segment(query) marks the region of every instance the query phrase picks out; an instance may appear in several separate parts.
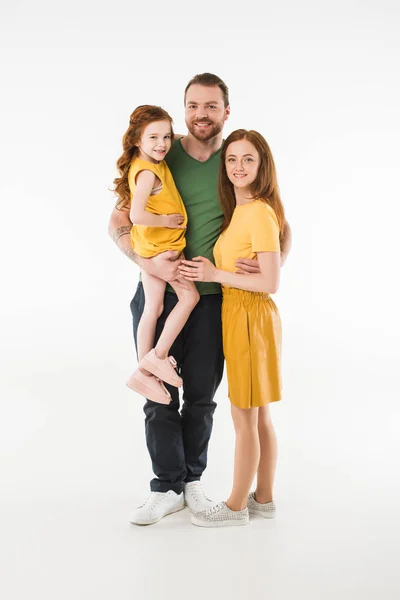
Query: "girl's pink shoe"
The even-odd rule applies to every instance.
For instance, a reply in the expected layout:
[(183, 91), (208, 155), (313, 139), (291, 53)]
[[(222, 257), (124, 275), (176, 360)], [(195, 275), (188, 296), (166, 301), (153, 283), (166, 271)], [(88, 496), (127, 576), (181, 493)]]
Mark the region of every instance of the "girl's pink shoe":
[(183, 383), (182, 379), (177, 375), (176, 370), (177, 364), (174, 358), (170, 356), (165, 359), (161, 359), (156, 356), (154, 348), (143, 357), (139, 364), (139, 366), (169, 384), (177, 387), (181, 387)]
[(161, 404), (170, 404), (171, 400), (171, 397), (168, 391), (163, 384), (161, 380), (153, 376), (148, 376), (141, 372), (138, 368), (129, 378), (126, 383), (128, 387), (148, 399)]

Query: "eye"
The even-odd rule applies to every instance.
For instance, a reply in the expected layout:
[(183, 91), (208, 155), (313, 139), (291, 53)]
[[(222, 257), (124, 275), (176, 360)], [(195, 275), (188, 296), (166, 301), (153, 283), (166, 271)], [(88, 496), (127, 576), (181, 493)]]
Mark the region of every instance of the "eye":
[(171, 138), (171, 134), (167, 134), (165, 137), (165, 139), (170, 139)]
[(217, 108), (216, 105), (209, 105), (209, 108), (212, 109), (216, 109)]
[(227, 159), (227, 162), (234, 162), (235, 160), (235, 159), (231, 157)]
[(154, 135), (150, 136), (150, 139), (156, 139), (156, 137), (157, 136)]
[(246, 162), (253, 162), (253, 159), (248, 157), (246, 160)]

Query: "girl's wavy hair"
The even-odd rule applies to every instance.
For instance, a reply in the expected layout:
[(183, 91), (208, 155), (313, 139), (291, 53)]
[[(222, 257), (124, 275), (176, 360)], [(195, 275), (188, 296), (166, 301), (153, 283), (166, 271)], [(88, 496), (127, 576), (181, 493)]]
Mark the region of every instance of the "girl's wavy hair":
[(252, 130), (239, 129), (232, 132), (225, 141), (222, 147), (219, 172), (218, 189), (218, 194), (224, 217), (222, 227), (222, 232), (226, 229), (231, 221), (236, 204), (236, 200), (233, 186), (228, 177), (225, 165), (227, 150), (231, 143), (245, 139), (252, 143), (260, 157), (260, 166), (255, 180), (250, 186), (250, 192), (253, 199), (259, 199), (270, 205), (274, 210), (278, 221), (280, 233), (280, 239), (281, 243), (284, 233), (284, 227), (285, 219), (284, 210), (279, 191), (275, 166), (271, 151), (266, 141), (262, 135), (256, 131)]
[(131, 114), (129, 122), (129, 126), (122, 139), (123, 152), (116, 164), (120, 174), (120, 177), (115, 178), (113, 182), (115, 186), (113, 190), (117, 197), (116, 208), (122, 210), (130, 207), (131, 198), (128, 177), (130, 165), (139, 152), (138, 147), (144, 128), (151, 123), (161, 121), (169, 121), (171, 124), (171, 140), (173, 140), (174, 133), (172, 127), (173, 120), (167, 112), (159, 106), (149, 105), (140, 105)]

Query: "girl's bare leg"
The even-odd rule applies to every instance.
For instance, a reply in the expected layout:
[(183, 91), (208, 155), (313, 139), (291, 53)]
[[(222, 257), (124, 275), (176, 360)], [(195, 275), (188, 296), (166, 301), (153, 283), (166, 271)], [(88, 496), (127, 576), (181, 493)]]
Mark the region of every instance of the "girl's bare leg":
[(277, 441), (275, 432), (271, 418), (268, 405), (259, 408), (258, 423), (258, 430), (260, 445), (260, 459), (257, 472), (257, 485), (255, 494), (257, 503), (270, 503), (273, 499), (273, 488), (277, 457)]
[(157, 321), (163, 311), (166, 282), (154, 276), (142, 271), (142, 281), (145, 298), (145, 306), (138, 326), (137, 335), (137, 345), (139, 362), (154, 346), (154, 341)]
[(178, 302), (167, 318), (162, 332), (155, 347), (155, 353), (158, 358), (163, 359), (167, 358), (172, 345), (187, 321), (191, 312), (199, 301), (199, 294), (193, 282), (187, 280), (183, 278), (179, 278), (169, 283), (177, 294)]
[(258, 430), (258, 408), (242, 409), (231, 404), (231, 411), (236, 434), (233, 489), (226, 505), (232, 510), (241, 510), (247, 506), (248, 496), (260, 459), (260, 446)]

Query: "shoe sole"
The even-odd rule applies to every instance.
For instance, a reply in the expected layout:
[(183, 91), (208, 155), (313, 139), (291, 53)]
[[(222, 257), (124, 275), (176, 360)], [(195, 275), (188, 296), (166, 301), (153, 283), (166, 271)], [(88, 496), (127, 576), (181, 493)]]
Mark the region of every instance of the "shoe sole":
[(213, 528), (233, 526), (241, 526), (248, 525), (250, 521), (236, 521), (232, 520), (228, 525), (224, 522), (220, 522), (206, 523), (203, 521), (199, 520), (194, 516), (192, 516), (191, 521), (193, 525), (204, 528)]
[(170, 395), (163, 397), (153, 394), (153, 390), (141, 382), (132, 378), (126, 382), (127, 387), (133, 391), (152, 401), (160, 404), (169, 405), (171, 401), (171, 397)]
[(154, 524), (158, 522), (163, 518), (172, 514), (174, 514), (181, 511), (181, 510), (185, 509), (185, 505), (174, 510), (169, 512), (154, 520), (145, 522), (140, 522), (129, 520), (130, 523), (136, 525), (141, 526), (145, 526)]
[(248, 509), (249, 510), (249, 514), (256, 515), (264, 518), (271, 519), (275, 518), (276, 517), (276, 513), (272, 514), (266, 514), (266, 513), (261, 511)]
[(144, 357), (140, 362), (140, 367), (148, 371), (163, 381), (175, 387), (181, 387), (183, 383), (182, 379), (173, 379), (175, 380), (165, 378), (166, 374), (149, 360)]

